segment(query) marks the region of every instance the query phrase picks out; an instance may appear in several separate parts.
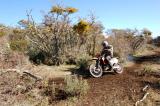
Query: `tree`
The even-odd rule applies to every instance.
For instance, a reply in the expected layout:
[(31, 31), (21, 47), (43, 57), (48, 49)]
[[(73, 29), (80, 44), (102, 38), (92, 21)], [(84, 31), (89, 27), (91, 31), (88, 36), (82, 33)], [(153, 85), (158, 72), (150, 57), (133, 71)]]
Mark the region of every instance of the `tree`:
[(20, 21), (23, 26), (25, 25), (27, 27), (25, 27), (27, 38), (29, 41), (29, 55), (33, 56), (33, 58), (40, 53), (42, 55), (44, 55), (45, 59), (42, 63), (49, 64), (53, 64), (58, 65), (62, 63), (64, 63), (65, 55), (67, 51), (68, 50), (72, 49), (73, 45), (77, 44), (76, 43), (76, 36), (73, 36), (74, 34), (69, 16), (73, 13), (77, 11), (77, 9), (70, 7), (65, 8), (61, 6), (53, 6), (51, 9), (50, 13), (46, 14), (41, 24), (36, 24), (30, 14), (27, 14), (28, 18), (28, 20), (26, 21)]
[(95, 17), (92, 13), (89, 18), (89, 21), (84, 20), (80, 20), (76, 25), (74, 25), (73, 29), (77, 32), (80, 38), (80, 47), (82, 44), (86, 44), (86, 47), (88, 54), (94, 56), (95, 54), (97, 42), (98, 40), (97, 41), (98, 36), (100, 38), (102, 37), (102, 33), (104, 28), (102, 24), (99, 22), (97, 22)]

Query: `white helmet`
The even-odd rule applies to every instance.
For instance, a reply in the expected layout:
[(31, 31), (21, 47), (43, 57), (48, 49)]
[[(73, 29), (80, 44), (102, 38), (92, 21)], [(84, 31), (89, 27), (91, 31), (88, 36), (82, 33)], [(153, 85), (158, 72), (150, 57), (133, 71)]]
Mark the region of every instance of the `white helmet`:
[(102, 44), (103, 47), (107, 47), (108, 46), (108, 42), (107, 41), (103, 41)]

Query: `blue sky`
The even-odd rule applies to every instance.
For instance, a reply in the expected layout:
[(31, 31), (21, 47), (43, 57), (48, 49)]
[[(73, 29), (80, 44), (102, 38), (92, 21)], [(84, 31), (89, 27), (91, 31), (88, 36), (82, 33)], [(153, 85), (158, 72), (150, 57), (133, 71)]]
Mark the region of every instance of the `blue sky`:
[(34, 18), (37, 22), (40, 22), (42, 18), (43, 12), (48, 12), (52, 6), (58, 3), (59, 3), (65, 6), (70, 6), (80, 9), (77, 13), (72, 16), (73, 19), (78, 19), (78, 17), (87, 17), (88, 14), (92, 11), (98, 19), (105, 26), (105, 30), (113, 28), (137, 28), (139, 29), (146, 28), (150, 29), (153, 33), (154, 36), (160, 35), (160, 13), (159, 15), (160, 7), (160, 0), (1, 0), (0, 7), (0, 23), (2, 23), (8, 25), (15, 26), (19, 20), (27, 18), (26, 17), (26, 10), (28, 10), (32, 9), (32, 14)]

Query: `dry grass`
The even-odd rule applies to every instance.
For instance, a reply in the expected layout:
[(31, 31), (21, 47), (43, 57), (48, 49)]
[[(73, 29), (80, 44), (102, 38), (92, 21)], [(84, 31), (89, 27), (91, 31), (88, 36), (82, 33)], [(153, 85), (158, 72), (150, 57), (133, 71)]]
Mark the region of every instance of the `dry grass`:
[(142, 102), (137, 106), (159, 106), (160, 104), (160, 95), (156, 92), (153, 90), (151, 89), (147, 92), (149, 92), (149, 96)]
[(60, 77), (64, 77), (66, 75), (70, 75), (72, 70), (76, 69), (76, 66), (74, 65), (66, 65), (54, 66), (40, 65), (38, 66), (32, 66), (31, 71), (30, 72), (36, 75), (41, 76), (41, 77), (46, 79), (51, 78)]
[(135, 70), (133, 71), (136, 73), (140, 76), (141, 76), (154, 73), (157, 74), (155, 73), (160, 73), (160, 67), (159, 69), (160, 65), (158, 64), (146, 64), (141, 66)]
[(158, 48), (153, 45), (147, 44), (146, 45), (146, 46), (141, 48), (134, 52), (136, 53), (132, 54), (135, 56), (142, 56), (147, 55), (151, 55), (155, 54), (155, 52)]
[[(0, 76), (1, 80), (0, 79), (0, 84), (6, 83), (6, 85), (2, 85), (0, 91), (0, 101), (1, 101), (0, 105), (4, 105), (23, 106), (46, 106), (53, 105), (56, 103), (57, 106), (60, 106), (57, 104), (68, 105), (66, 106), (74, 105), (78, 101), (80, 97), (85, 95), (88, 92), (89, 86), (86, 80), (80, 79), (82, 78), (73, 77), (69, 76), (64, 79), (66, 80), (63, 80), (63, 78), (54, 79), (54, 78), (47, 79), (47, 78), (41, 81), (36, 81), (32, 78), (29, 76), (19, 76), (21, 75), (15, 72), (8, 72), (10, 73), (6, 73)], [(6, 98), (6, 101), (2, 100)], [(3, 94), (1, 93), (4, 92)]]

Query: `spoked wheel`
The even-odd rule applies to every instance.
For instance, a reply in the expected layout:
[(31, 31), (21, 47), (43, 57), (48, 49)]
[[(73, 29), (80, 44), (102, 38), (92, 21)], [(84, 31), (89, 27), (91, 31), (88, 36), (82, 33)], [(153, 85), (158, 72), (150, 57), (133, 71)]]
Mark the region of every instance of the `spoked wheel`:
[(118, 64), (114, 67), (117, 67), (113, 69), (115, 73), (119, 74), (123, 73), (123, 67), (119, 64)]
[(98, 65), (97, 69), (95, 64), (91, 64), (90, 67), (89, 72), (90, 70), (90, 73), (92, 76), (98, 78), (96, 77), (101, 77), (103, 73), (103, 71), (100, 65)]

